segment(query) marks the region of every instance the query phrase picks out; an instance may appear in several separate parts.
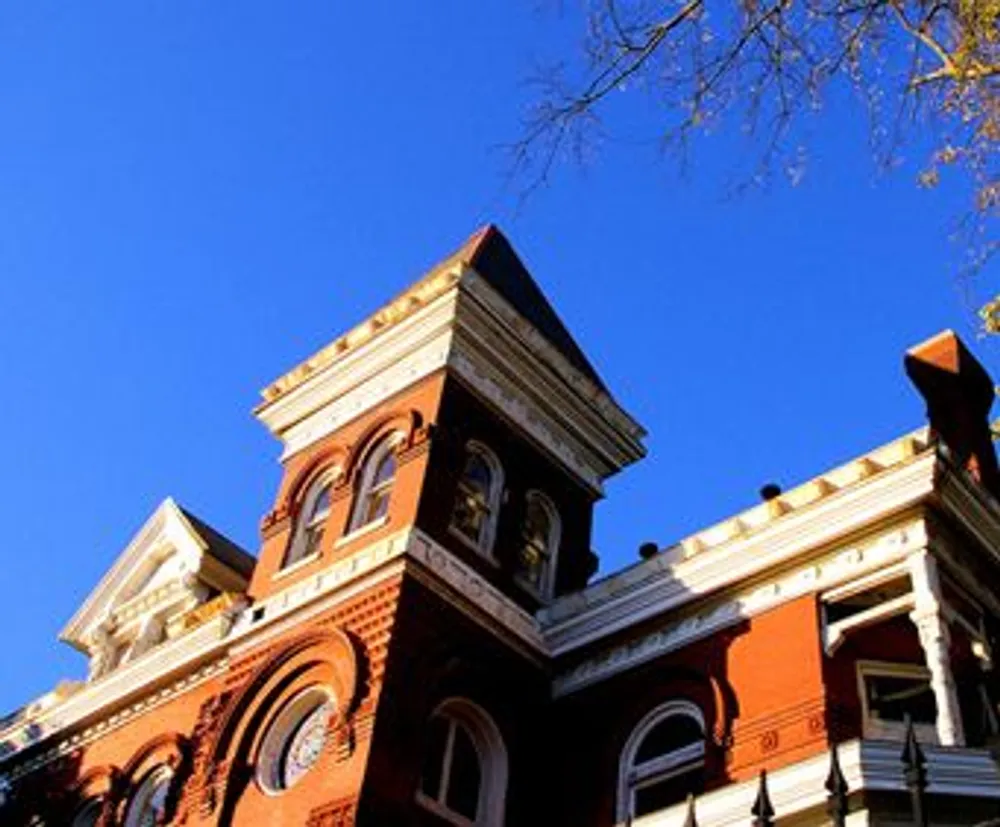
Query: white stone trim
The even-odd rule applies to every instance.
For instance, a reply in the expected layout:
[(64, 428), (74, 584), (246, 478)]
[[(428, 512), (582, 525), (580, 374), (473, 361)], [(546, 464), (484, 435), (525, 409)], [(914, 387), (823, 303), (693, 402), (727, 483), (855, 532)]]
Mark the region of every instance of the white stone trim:
[[(929, 746), (924, 747), (929, 781), (928, 794), (1000, 800), (1000, 773), (988, 750)], [(839, 761), (850, 791), (871, 790), (906, 793), (900, 756), (901, 746), (896, 742), (856, 740), (838, 746)], [(827, 794), (824, 785), (830, 767), (830, 757), (826, 752), (768, 773), (768, 790), (779, 821), (814, 808), (823, 810)], [(698, 823), (720, 827), (745, 827), (750, 821), (750, 810), (757, 793), (758, 781), (754, 779), (729, 785), (699, 797), (696, 802)], [(680, 804), (633, 821), (634, 827), (682, 827), (687, 811), (686, 804)]]
[[(62, 739), (28, 761), (17, 766), (6, 777), (11, 781), (15, 781), (54, 760), (105, 736), (130, 722), (138, 716), (146, 714), (224, 672), (228, 667), (228, 658), (221, 658), (191, 672), (180, 679), (157, 690), (147, 692), (143, 697), (124, 707), (119, 707), (111, 714), (98, 720), (70, 737)], [(5, 762), (7, 758), (14, 757), (23, 749), (38, 741), (51, 736), (64, 726), (43, 729), (36, 740), (22, 744), (18, 750), (0, 756), (0, 763)], [(100, 712), (109, 704), (104, 704), (91, 711)], [(76, 722), (68, 719), (66, 726)]]
[[(868, 676), (885, 676), (920, 679), (930, 682), (931, 672), (921, 664), (913, 664), (883, 661), (859, 660), (856, 664), (856, 679), (858, 695), (861, 701), (862, 717), (862, 732), (865, 739), (887, 740), (902, 743), (906, 733), (905, 723), (901, 721), (881, 720), (872, 716), (864, 680)], [(914, 730), (919, 742), (923, 745), (941, 743), (935, 725), (921, 722), (913, 722)]]
[(886, 523), (892, 516), (921, 504), (934, 492), (935, 455), (931, 452), (854, 488), (844, 490), (782, 517), (752, 534), (689, 556), (673, 556), (663, 553), (577, 593), (558, 600), (539, 614), (554, 656), (566, 653), (684, 604), (788, 563), (796, 558), (836, 543), (839, 539)]
[[(182, 592), (188, 595), (202, 579), (224, 591), (245, 589), (246, 577), (219, 565), (208, 553), (208, 545), (192, 526), (174, 500), (168, 497), (156, 509), (60, 633), (60, 639), (89, 655), (95, 638), (113, 615), (116, 621), (123, 623), (138, 619), (152, 611), (162, 609), (166, 601)], [(150, 592), (141, 590), (132, 596), (126, 593), (145, 571), (173, 556), (178, 558), (179, 579)]]
[[(448, 808), (440, 799), (447, 796), (431, 797), (418, 788), (415, 798), (419, 804), (457, 827), (503, 827), (508, 775), (508, 756), (503, 738), (493, 719), (483, 708), (466, 698), (452, 697), (441, 702), (430, 718), (440, 717), (464, 728), (470, 737), (480, 760), (480, 787), (476, 818), (473, 822)], [(450, 748), (442, 759), (451, 767)]]
[[(681, 648), (742, 620), (769, 610), (802, 595), (823, 590), (905, 559), (912, 552), (926, 547), (927, 539), (923, 520), (913, 520), (900, 526), (896, 526), (860, 544), (840, 548), (820, 559), (805, 563), (796, 569), (764, 584), (729, 595), (721, 601), (708, 604), (701, 611), (682, 619), (669, 621), (651, 632), (598, 653), (554, 678), (553, 691), (556, 696), (564, 695)], [(660, 608), (663, 614), (692, 599), (692, 595), (682, 593)]]
[(471, 268), (463, 267), (446, 274), (451, 284), (415, 312), (365, 340), (342, 356), (319, 361), (314, 373), (259, 408), (256, 415), (285, 443), (283, 459), (295, 454), (409, 386), (446, 366), (487, 402), (509, 418), (593, 492), (600, 493), (602, 479), (645, 454), (640, 442), (645, 432), (609, 396), (578, 371)]
[(259, 419), (286, 444), (283, 459), (291, 456), (404, 389), (445, 366), (453, 337), (452, 326), (458, 290), (454, 286), (403, 321), (374, 337), (340, 359), (324, 366), (302, 383), (272, 402), (265, 402), (256, 412)]
[(390, 518), (388, 514), (362, 525), (339, 537), (333, 544), (333, 548), (337, 549), (347, 545), (368, 534), (370, 534), (388, 525)]
[[(530, 651), (542, 654), (545, 650), (536, 619), (423, 532), (410, 528), (386, 537), (248, 607), (238, 607), (231, 613), (220, 615), (179, 638), (169, 640), (50, 707), (43, 713), (3, 732), (2, 739), (14, 747), (0, 757), (0, 765), (16, 756), (24, 749), (133, 699), (137, 714), (151, 703), (177, 694), (163, 690), (149, 692), (149, 686), (191, 670), (201, 680), (198, 664), (214, 659), (222, 663), (358, 595), (387, 578), (401, 574), (414, 564), (441, 584), (438, 591), (472, 619), (527, 646)], [(116, 724), (122, 712), (114, 712), (108, 720)], [(56, 755), (51, 748), (42, 754), (49, 760)], [(73, 745), (79, 744), (82, 734), (69, 739)], [(187, 686), (182, 678), (178, 686)]]
[(533, 615), (521, 607), (446, 549), (420, 530), (414, 528), (407, 551), (408, 557), (414, 559), (463, 600), (454, 603), (476, 619), (491, 626), (498, 625), (538, 652), (545, 653), (546, 649), (537, 620)]
[(635, 756), (644, 740), (652, 729), (671, 717), (688, 717), (697, 722), (702, 732), (702, 738), (697, 744), (698, 749), (691, 749), (689, 744), (662, 757), (667, 759), (654, 775), (657, 780), (663, 779), (663, 770), (676, 769), (685, 772), (703, 767), (705, 750), (705, 720), (701, 709), (694, 703), (681, 699), (674, 699), (656, 707), (646, 714), (634, 728), (625, 743), (620, 755), (615, 804), (617, 821), (627, 821), (634, 813), (634, 796), (643, 779), (636, 779)]

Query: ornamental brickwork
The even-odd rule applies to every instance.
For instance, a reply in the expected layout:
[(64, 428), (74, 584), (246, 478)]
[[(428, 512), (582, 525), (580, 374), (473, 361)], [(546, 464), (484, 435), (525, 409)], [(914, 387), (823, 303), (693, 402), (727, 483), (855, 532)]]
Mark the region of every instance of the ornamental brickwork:
[(279, 827), (581, 827), (769, 824), (822, 825), (977, 824), (1000, 815), (1000, 684), (993, 666), (1000, 628), (1000, 508), (987, 413), (993, 383), (954, 333), (944, 332), (907, 353), (906, 368), (927, 403), (929, 425), (788, 490), (765, 486), (760, 503), (673, 544), (644, 544), (634, 565), (599, 577), (590, 534), (606, 480), (643, 456), (644, 429), (616, 402), (504, 237), (489, 226), (380, 311), (268, 387), (256, 414), (280, 443), (282, 474), (273, 506), (260, 522), (260, 545), (252, 555), (167, 498), (116, 559), (60, 636), (87, 657), (86, 680), (65, 682), (0, 721), (0, 825), (96, 827), (275, 825)]

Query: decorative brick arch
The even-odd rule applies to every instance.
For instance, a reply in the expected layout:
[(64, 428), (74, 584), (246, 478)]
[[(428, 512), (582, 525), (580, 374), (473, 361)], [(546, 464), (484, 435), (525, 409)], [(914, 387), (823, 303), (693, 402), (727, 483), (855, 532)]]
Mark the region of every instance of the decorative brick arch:
[(118, 768), (112, 765), (105, 765), (91, 768), (72, 784), (63, 796), (65, 808), (64, 818), (67, 824), (88, 801), (101, 800), (101, 810), (96, 823), (97, 827), (112, 827), (116, 803), (122, 791), (122, 774)]
[(283, 498), (279, 508), (283, 508), (293, 519), (297, 514), (306, 493), (315, 480), (321, 476), (331, 467), (340, 467), (338, 478), (343, 478), (350, 459), (350, 453), (347, 448), (341, 445), (333, 445), (320, 450), (311, 458), (307, 464), (296, 473)]
[(418, 441), (423, 434), (423, 416), (419, 411), (412, 409), (407, 411), (395, 411), (377, 419), (363, 431), (350, 448), (341, 482), (346, 486), (353, 486), (358, 471), (362, 466), (371, 449), (384, 437), (394, 432), (402, 433), (402, 440), (396, 452), (404, 452)]
[(106, 814), (110, 809), (114, 814), (114, 823), (123, 823), (128, 805), (133, 793), (146, 776), (158, 766), (165, 765), (170, 768), (172, 775), (166, 809), (167, 820), (171, 821), (175, 814), (182, 791), (190, 776), (192, 768), (190, 742), (186, 737), (178, 733), (166, 733), (153, 738), (142, 745), (120, 771), (120, 782), (115, 785), (113, 798), (105, 809)]
[(254, 758), (270, 722), (288, 700), (304, 689), (318, 684), (329, 688), (336, 702), (335, 713), (329, 725), (335, 755), (350, 754), (353, 748), (352, 720), (360, 699), (360, 674), (362, 662), (358, 654), (359, 648), (343, 631), (336, 629), (317, 629), (281, 643), (229, 698), (205, 755), (205, 766), (199, 808), (204, 815), (220, 809), (219, 823), (229, 823), (232, 813), (244, 790), (252, 779)]

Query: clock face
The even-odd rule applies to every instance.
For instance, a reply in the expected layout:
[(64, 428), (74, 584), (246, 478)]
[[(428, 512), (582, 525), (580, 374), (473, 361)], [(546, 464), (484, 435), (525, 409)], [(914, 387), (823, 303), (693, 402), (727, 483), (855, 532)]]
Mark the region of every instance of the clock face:
[(301, 778), (319, 759), (325, 742), (329, 722), (333, 712), (333, 704), (328, 701), (317, 706), (305, 716), (294, 730), (288, 740), (281, 771), (281, 786), (287, 789), (297, 783)]

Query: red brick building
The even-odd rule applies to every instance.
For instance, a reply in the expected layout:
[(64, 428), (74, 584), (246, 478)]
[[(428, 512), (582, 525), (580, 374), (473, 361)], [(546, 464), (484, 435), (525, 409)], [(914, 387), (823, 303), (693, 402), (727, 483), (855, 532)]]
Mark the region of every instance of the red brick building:
[[(65, 683), (0, 722), (0, 822), (4, 825), (362, 825), (535, 825), (585, 827), (680, 825), (747, 825), (761, 789), (760, 770), (779, 825), (829, 824), (827, 781), (834, 746), (842, 773), (833, 798), (836, 824), (913, 824), (911, 787), (935, 824), (975, 824), (1000, 813), (1000, 778), (991, 748), (997, 742), (999, 690), (991, 663), (1000, 621), (1000, 489), (987, 416), (993, 394), (991, 380), (952, 333), (944, 333), (910, 352), (906, 369), (928, 403), (929, 425), (789, 491), (766, 490), (760, 504), (666, 548), (645, 547), (637, 564), (599, 580), (590, 543), (592, 512), (606, 479), (642, 457), (644, 431), (613, 398), (501, 233), (488, 227), (388, 305), (266, 388), (256, 414), (282, 444), (283, 478), (253, 557), (169, 499), (157, 509), (63, 630), (62, 638), (89, 658), (88, 680)], [(924, 753), (923, 779), (900, 761), (907, 720)], [(762, 804), (758, 823), (772, 823)]]

